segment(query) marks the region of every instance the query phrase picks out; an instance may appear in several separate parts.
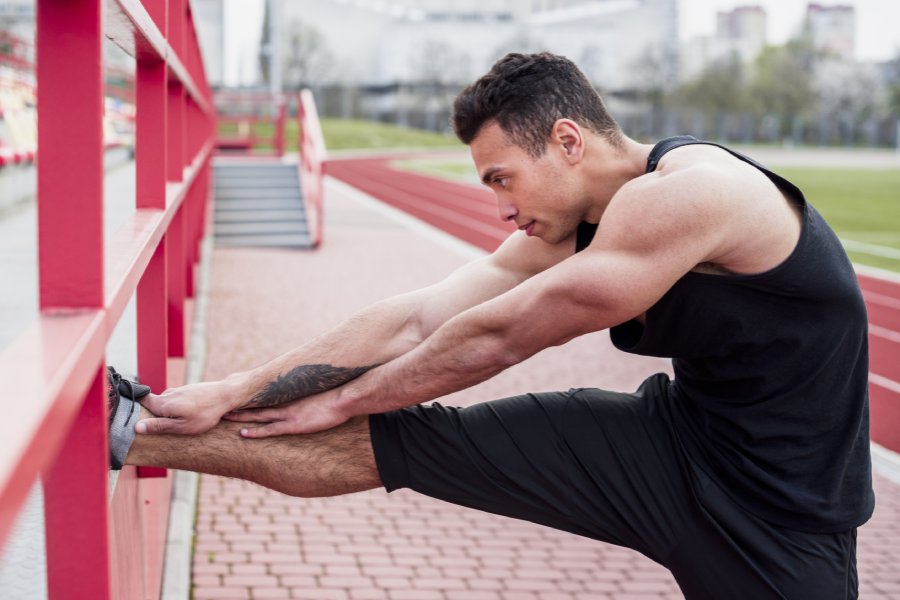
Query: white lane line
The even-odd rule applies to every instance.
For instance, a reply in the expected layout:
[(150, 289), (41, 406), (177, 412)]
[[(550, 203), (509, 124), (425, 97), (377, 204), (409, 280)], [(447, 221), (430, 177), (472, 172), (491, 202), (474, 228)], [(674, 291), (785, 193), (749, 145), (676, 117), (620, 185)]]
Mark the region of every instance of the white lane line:
[(841, 238), (840, 240), (843, 246), (848, 250), (870, 255), (900, 260), (900, 250), (892, 247), (877, 245)]
[(873, 468), (880, 473), (890, 479), (895, 483), (900, 484), (900, 454), (893, 450), (887, 448), (874, 442), (870, 442)]
[(853, 266), (858, 275), (860, 275), (893, 283), (900, 283), (900, 273), (880, 268), (863, 265), (857, 263), (853, 263)]
[(893, 342), (900, 343), (900, 333), (887, 328), (881, 327), (877, 325), (869, 324), (869, 333), (876, 336), (889, 340)]
[(864, 290), (863, 295), (866, 302), (895, 309), (900, 309), (900, 299), (895, 298), (887, 295), (874, 292), (869, 292)]
[(870, 383), (874, 384), (893, 392), (900, 394), (900, 383), (869, 371), (869, 379)]

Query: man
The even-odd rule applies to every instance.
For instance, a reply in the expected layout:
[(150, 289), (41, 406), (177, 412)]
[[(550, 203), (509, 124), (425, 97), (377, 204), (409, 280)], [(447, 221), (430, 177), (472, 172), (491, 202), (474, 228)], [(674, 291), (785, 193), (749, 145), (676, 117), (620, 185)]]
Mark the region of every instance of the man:
[[(471, 154), (482, 180), (497, 196), (500, 216), (519, 228), (496, 252), (463, 268), (434, 286), (377, 303), (314, 341), (247, 373), (144, 397), (141, 420), (124, 399), (113, 411), (125, 425), (114, 437), (127, 464), (158, 465), (245, 478), (297, 496), (327, 496), (384, 486), (388, 491), (405, 487), (455, 503), (536, 522), (637, 550), (670, 569), (687, 598), (856, 598), (855, 529), (870, 517), (874, 504), (868, 448), (866, 313), (851, 265), (832, 231), (794, 185), (739, 154), (689, 137), (670, 138), (650, 147), (626, 138), (582, 73), (565, 57), (509, 54), (456, 99), (452, 124)], [(674, 358), (675, 381), (662, 374), (650, 377), (634, 395), (587, 389), (521, 396), (460, 409), (418, 404), (476, 384), (545, 348), (607, 327), (620, 350)], [(132, 397), (147, 390), (124, 390)]]

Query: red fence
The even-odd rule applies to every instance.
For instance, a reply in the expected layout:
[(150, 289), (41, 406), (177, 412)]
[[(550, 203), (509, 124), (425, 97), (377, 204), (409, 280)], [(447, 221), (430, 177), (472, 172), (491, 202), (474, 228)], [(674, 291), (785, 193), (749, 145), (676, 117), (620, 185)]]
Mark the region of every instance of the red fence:
[[(4, 392), (4, 417), (0, 426), (0, 542), (4, 540), (30, 488), (40, 476), (44, 486), (47, 547), (48, 589), (51, 600), (158, 598), (170, 487), (169, 478), (148, 479), (141, 476), (166, 474), (123, 469), (113, 492), (109, 492), (104, 349), (131, 296), (137, 295), (137, 347), (140, 378), (156, 390), (181, 382), (194, 270), (206, 218), (215, 120), (188, 1), (182, 0), (37, 0), (38, 174), (39, 318), (0, 355), (0, 387)], [(103, 237), (103, 37), (111, 39), (136, 59), (136, 128), (137, 194), (135, 212), (107, 245)]]
[(303, 189), (304, 199), (313, 247), (317, 247), (322, 243), (323, 231), (323, 194), (322, 181), (324, 165), (327, 158), (325, 144), (316, 107), (312, 93), (308, 90), (303, 90), (300, 94), (298, 100), (299, 139), (298, 148), (300, 155), (300, 177)]
[(285, 151), (285, 126), (287, 119), (286, 97), (256, 90), (221, 90), (215, 94), (214, 99), (219, 119), (217, 146), (220, 151), (226, 152), (252, 153), (258, 155), (267, 155), (282, 156)]

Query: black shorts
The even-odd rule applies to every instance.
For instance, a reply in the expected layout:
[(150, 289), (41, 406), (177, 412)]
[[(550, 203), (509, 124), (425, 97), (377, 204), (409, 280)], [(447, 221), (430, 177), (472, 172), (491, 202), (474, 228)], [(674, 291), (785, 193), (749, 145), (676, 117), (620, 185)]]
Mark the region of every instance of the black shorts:
[(462, 408), (418, 406), (370, 417), (373, 448), (379, 473), (388, 492), (405, 487), (448, 502), (532, 522), (633, 549), (670, 569), (687, 599), (792, 599), (843, 600), (857, 598), (856, 529), (838, 534), (814, 534), (776, 527), (743, 510), (685, 456), (670, 425), (669, 377), (661, 373), (650, 378), (633, 394), (587, 389), (524, 395)]

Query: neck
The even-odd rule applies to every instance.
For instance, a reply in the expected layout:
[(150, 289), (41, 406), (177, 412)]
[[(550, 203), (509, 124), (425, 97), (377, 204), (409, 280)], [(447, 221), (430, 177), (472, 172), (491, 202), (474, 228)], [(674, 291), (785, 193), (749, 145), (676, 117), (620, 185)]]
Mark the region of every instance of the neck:
[(611, 200), (622, 186), (645, 173), (648, 158), (653, 145), (639, 143), (623, 135), (618, 146), (613, 145), (602, 136), (592, 135), (588, 144), (591, 159), (587, 174), (593, 199), (592, 208), (586, 216), (588, 222), (597, 223)]

